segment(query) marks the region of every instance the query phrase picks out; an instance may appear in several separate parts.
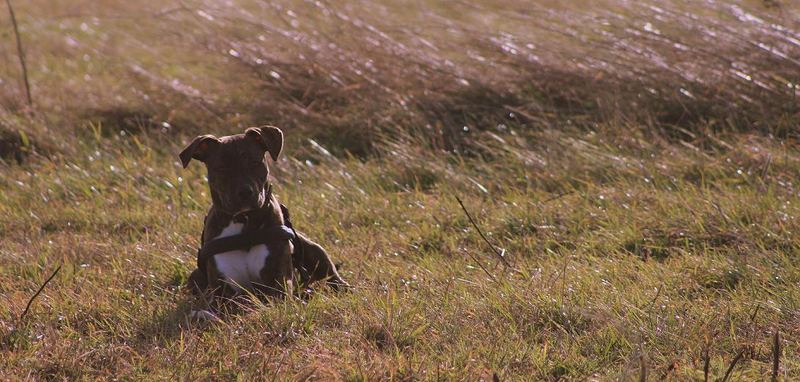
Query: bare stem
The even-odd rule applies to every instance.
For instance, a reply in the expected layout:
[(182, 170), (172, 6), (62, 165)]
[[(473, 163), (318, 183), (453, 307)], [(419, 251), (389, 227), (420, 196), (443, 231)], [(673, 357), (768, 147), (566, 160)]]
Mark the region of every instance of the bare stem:
[(777, 382), (778, 378), (780, 363), (781, 352), (780, 333), (778, 329), (776, 329), (773, 339), (773, 357), (772, 374), (771, 381)]
[(513, 269), (504, 256), (488, 239), (484, 234), (468, 211), (461, 200), (457, 195), (456, 199), (464, 212), (473, 226), (478, 232), (482, 238), (497, 256), (506, 268), (511, 268)]
[(20, 321), (25, 317), (29, 310), (35, 298), (38, 297), (45, 287), (56, 275), (61, 269), (61, 265), (59, 265), (46, 281), (43, 283), (37, 291), (29, 300), (24, 311), (20, 316)]
[(738, 362), (742, 359), (744, 355), (744, 351), (740, 351), (733, 360), (727, 370), (724, 376), (721, 381), (723, 382), (727, 382), (735, 367)]
[(480, 261), (471, 254), (468, 250), (464, 249), (463, 251), (484, 271), (492, 280), (492, 281), (496, 282), (498, 281), (494, 275), (486, 268), (483, 265)]
[(32, 108), (33, 104), (29, 82), (27, 68), (23, 46), (14, 11), (10, 0), (6, 0), (16, 39), (17, 49), (25, 87), (28, 106)]

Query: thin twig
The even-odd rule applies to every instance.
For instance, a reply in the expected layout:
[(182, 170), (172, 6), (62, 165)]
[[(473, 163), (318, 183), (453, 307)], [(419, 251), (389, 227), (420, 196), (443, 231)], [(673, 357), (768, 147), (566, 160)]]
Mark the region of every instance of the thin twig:
[(20, 321), (25, 317), (29, 310), (35, 298), (38, 297), (45, 287), (56, 275), (61, 269), (61, 265), (59, 265), (46, 281), (43, 283), (37, 291), (29, 300), (24, 311), (20, 316)]
[(708, 382), (709, 371), (710, 367), (710, 359), (709, 348), (707, 344), (704, 354), (704, 364), (703, 368), (704, 378), (704, 382)]
[(642, 382), (646, 382), (647, 380), (647, 366), (645, 358), (643, 354), (640, 354), (640, 370), (639, 381)]
[(488, 276), (495, 282), (497, 282), (497, 280), (493, 274), (488, 271), (477, 258), (474, 257), (470, 252), (465, 249), (462, 251), (465, 252)]
[(715, 202), (711, 202), (712, 206), (716, 209), (720, 216), (722, 217), (726, 224), (730, 225), (731, 224), (731, 220), (730, 219), (725, 213), (722, 209), (720, 205)]
[(780, 336), (779, 329), (776, 329), (773, 339), (773, 358), (772, 373), (771, 382), (777, 382), (780, 364), (781, 351)]
[(655, 304), (658, 299), (659, 298), (663, 288), (664, 284), (662, 283), (658, 288), (654, 298), (651, 301), (647, 309), (648, 314), (650, 311), (651, 313), (652, 308)]
[(27, 67), (22, 43), (14, 11), (10, 0), (6, 0), (16, 39), (18, 55), (23, 76), (27, 99), (28, 106), (32, 108), (33, 104), (32, 99), (28, 77)]
[(464, 212), (473, 226), (478, 232), (482, 238), (507, 268), (512, 268), (504, 256), (488, 239), (484, 234), (468, 211), (459, 197), (455, 196), (456, 199)]
[(722, 380), (720, 381), (724, 382), (728, 381), (728, 380), (736, 365), (743, 357), (744, 355), (744, 350), (741, 350), (733, 360), (727, 370)]
[(750, 320), (751, 327), (754, 324), (755, 320), (756, 317), (760, 309), (760, 304), (759, 302), (751, 315)]

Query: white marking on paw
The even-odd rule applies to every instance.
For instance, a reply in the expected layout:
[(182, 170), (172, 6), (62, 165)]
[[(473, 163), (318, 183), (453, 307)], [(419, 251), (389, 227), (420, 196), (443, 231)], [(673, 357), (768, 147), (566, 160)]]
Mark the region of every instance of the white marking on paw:
[(190, 318), (202, 321), (220, 321), (220, 318), (209, 310), (192, 310), (189, 315)]

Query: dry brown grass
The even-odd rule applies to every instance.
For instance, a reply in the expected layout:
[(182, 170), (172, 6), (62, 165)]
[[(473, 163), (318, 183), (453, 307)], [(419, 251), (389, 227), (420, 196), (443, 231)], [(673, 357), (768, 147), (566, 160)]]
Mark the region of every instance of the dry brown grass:
[[(273, 121), (291, 131), (301, 130), (338, 150), (366, 156), (382, 138), (411, 138), (436, 149), (453, 149), (463, 143), (463, 126), (479, 129), (509, 123), (548, 129), (566, 122), (589, 128), (603, 122), (637, 125), (685, 138), (697, 129), (760, 131), (788, 136), (798, 119), (796, 78), (800, 65), (800, 36), (796, 31), (798, 7), (787, 2), (766, 6), (760, 2), (651, 3), (579, 2), (409, 3), (243, 2), (232, 3), (200, 2), (133, 4), (107, 1), (96, 4), (19, 3), (39, 110), (53, 110), (56, 123), (74, 124), (75, 118), (104, 122), (108, 129), (131, 129), (131, 124), (158, 129), (165, 120), (181, 131)], [(6, 61), (4, 81), (13, 85), (17, 76), (11, 43), (2, 46)], [(8, 111), (20, 107), (10, 100), (22, 99), (15, 86), (3, 87)]]

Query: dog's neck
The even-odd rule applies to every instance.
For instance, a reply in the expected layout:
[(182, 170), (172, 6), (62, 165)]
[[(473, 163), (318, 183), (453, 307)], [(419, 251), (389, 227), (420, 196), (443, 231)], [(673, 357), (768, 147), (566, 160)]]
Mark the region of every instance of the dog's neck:
[(268, 200), (262, 208), (234, 216), (232, 220), (234, 222), (244, 223), (243, 232), (260, 229), (266, 226), (283, 225), (283, 219), (279, 208), (273, 208), (272, 201)]
[(243, 228), (243, 232), (254, 230), (267, 226), (280, 225), (284, 224), (284, 218), (279, 204), (273, 195), (270, 193), (263, 206), (260, 208), (236, 214), (231, 214), (219, 211), (221, 220), (227, 221), (227, 224), (236, 223), (240, 223), (244, 224)]
[(253, 230), (272, 225), (283, 225), (285, 221), (280, 205), (276, 197), (271, 191), (271, 186), (268, 189), (264, 204), (259, 209), (248, 211), (245, 213), (235, 214), (229, 213), (212, 204), (205, 221), (202, 237), (202, 242), (204, 243), (215, 238), (227, 227), (236, 222), (235, 219), (240, 219), (240, 223), (244, 223), (242, 228), (243, 232)]

